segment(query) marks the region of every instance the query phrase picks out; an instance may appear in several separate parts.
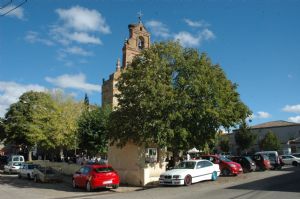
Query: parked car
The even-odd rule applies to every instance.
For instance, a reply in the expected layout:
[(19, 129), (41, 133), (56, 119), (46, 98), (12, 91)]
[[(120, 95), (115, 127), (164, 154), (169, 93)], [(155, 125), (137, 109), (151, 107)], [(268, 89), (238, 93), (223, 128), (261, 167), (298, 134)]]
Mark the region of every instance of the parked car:
[(300, 153), (293, 153), (292, 155), (298, 158), (300, 158)]
[(86, 165), (80, 168), (81, 169), (74, 174), (73, 175), (72, 182), (73, 188), (82, 187), (80, 188), (84, 188), (88, 191), (91, 191), (98, 188), (107, 187), (111, 187), (114, 189), (118, 188), (120, 183), (120, 178), (118, 174), (110, 165), (104, 164), (92, 164), (90, 165)]
[(286, 164), (291, 164), (289, 165), (298, 166), (300, 163), (300, 158), (296, 157), (293, 155), (282, 155), (281, 157), (283, 162)]
[(162, 185), (184, 185), (188, 186), (194, 183), (205, 180), (211, 180), (215, 181), (218, 177), (220, 174), (219, 164), (214, 164), (211, 162), (207, 160), (188, 160), (182, 162), (177, 166), (173, 169), (165, 172), (160, 175), (159, 182)]
[(268, 156), (261, 154), (256, 154), (251, 156), (250, 156), (253, 161), (255, 162), (256, 166), (256, 170), (261, 170), (263, 171), (271, 169), (272, 165), (271, 167), (270, 161), (268, 157)]
[(55, 170), (51, 167), (46, 167), (38, 166), (34, 168), (32, 173), (34, 181), (35, 182), (58, 182), (62, 181), (62, 178), (61, 173)]
[(202, 155), (201, 158), (204, 159), (208, 160), (214, 163), (215, 164), (219, 164), (219, 167), (221, 171), (221, 174), (226, 176), (231, 175), (237, 175), (243, 172), (243, 170), (240, 164), (233, 161), (227, 158), (222, 156), (212, 155)]
[(26, 163), (22, 165), (19, 171), (18, 177), (20, 178), (24, 177), (29, 179), (33, 179), (34, 178), (33, 173), (34, 168), (36, 168), (40, 165), (34, 164)]
[(271, 166), (271, 169), (281, 169), (282, 165), (280, 161), (280, 159), (277, 151), (260, 151), (262, 152), (257, 152), (254, 154), (260, 154), (268, 156)]
[(19, 173), (19, 171), (23, 163), (21, 162), (8, 162), (8, 164), (6, 165), (4, 165), (4, 173), (12, 174), (13, 173)]
[(229, 158), (234, 162), (237, 162), (238, 163), (242, 166), (243, 170), (243, 172), (251, 172), (256, 170), (256, 165), (254, 161), (248, 156), (233, 156)]

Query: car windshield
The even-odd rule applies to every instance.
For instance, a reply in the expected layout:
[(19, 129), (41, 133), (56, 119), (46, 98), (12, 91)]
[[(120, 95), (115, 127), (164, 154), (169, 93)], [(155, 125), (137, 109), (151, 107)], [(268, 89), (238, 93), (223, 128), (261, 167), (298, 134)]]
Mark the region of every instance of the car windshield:
[(193, 162), (185, 161), (183, 162), (182, 162), (178, 165), (174, 168), (176, 169), (194, 169), (195, 167), (196, 162)]
[(231, 160), (225, 157), (220, 157), (220, 161), (221, 160), (225, 162), (233, 162)]
[(276, 159), (276, 158), (275, 154), (268, 154), (270, 160), (275, 161)]
[(99, 168), (95, 168), (94, 171), (98, 173), (106, 172), (110, 172), (114, 170), (113, 169), (112, 167), (97, 167)]

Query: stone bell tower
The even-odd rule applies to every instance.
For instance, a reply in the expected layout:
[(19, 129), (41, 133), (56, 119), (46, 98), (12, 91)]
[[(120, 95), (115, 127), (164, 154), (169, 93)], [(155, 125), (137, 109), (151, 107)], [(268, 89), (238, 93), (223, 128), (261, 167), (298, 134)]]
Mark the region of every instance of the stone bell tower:
[(129, 33), (129, 39), (126, 39), (123, 46), (122, 51), (123, 55), (122, 60), (122, 67), (119, 58), (116, 65), (116, 71), (110, 75), (108, 80), (103, 79), (102, 92), (102, 105), (110, 105), (112, 108), (117, 106), (118, 102), (116, 96), (115, 98), (115, 94), (119, 93), (119, 92), (116, 87), (116, 85), (121, 74), (123, 70), (127, 70), (126, 69), (136, 55), (140, 54), (141, 50), (145, 49), (150, 47), (150, 34), (144, 26), (141, 20), (141, 13), (139, 16), (139, 22), (136, 24), (130, 24), (128, 25)]
[(137, 24), (132, 24), (128, 25), (129, 33), (129, 39), (126, 39), (124, 45), (122, 49), (123, 53), (123, 57), (122, 64), (124, 68), (126, 68), (128, 64), (132, 62), (133, 58), (140, 53), (142, 49), (149, 48), (150, 46), (150, 35), (149, 33), (144, 26), (139, 17), (139, 23)]

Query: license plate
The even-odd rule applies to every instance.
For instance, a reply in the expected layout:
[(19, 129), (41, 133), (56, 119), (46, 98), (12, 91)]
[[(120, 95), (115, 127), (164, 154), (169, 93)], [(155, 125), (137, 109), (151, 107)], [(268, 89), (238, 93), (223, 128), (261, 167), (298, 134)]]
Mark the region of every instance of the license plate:
[(112, 180), (108, 181), (104, 181), (103, 184), (112, 184)]

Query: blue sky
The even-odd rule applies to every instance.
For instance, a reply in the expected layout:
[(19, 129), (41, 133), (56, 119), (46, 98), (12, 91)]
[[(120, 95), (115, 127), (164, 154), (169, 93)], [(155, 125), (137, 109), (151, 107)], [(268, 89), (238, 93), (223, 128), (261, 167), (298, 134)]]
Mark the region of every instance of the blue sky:
[[(103, 78), (107, 79), (110, 74), (115, 71), (115, 66), (117, 59), (122, 57), (122, 48), (124, 39), (128, 37), (128, 24), (138, 22), (137, 13), (141, 10), (143, 14), (142, 21), (151, 34), (151, 42), (167, 40), (179, 40), (183, 46), (196, 48), (201, 52), (206, 52), (213, 62), (220, 64), (226, 73), (228, 78), (239, 85), (238, 90), (242, 99), (253, 112), (251, 125), (274, 120), (282, 120), (300, 122), (300, 94), (299, 90), (300, 80), (300, 0), (272, 1), (196, 0), (139, 0), (35, 0), (29, 0), (22, 6), (0, 18), (0, 116), (3, 116), (10, 104), (16, 102), (22, 93), (29, 90), (45, 90), (62, 89), (67, 93), (73, 94), (78, 101), (84, 98), (84, 93), (88, 93), (91, 103), (101, 105), (101, 86)], [(8, 0), (0, 0), (1, 8)], [(15, 5), (24, 0), (12, 0)], [(4, 13), (9, 7), (0, 10), (0, 14)]]

